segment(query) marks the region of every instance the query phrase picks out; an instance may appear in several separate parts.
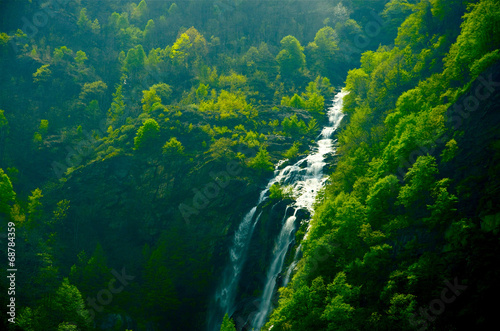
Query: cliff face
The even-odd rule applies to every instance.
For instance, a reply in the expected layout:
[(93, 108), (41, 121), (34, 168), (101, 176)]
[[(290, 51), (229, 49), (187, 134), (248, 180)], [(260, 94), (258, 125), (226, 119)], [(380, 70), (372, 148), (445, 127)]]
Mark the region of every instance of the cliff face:
[[(217, 186), (217, 181), (210, 175), (221, 173), (227, 166), (222, 162), (213, 162), (194, 172), (190, 172), (188, 167), (183, 166), (183, 160), (138, 159), (131, 156), (120, 156), (90, 165), (72, 174), (63, 187), (64, 197), (71, 202), (71, 209), (63, 230), (67, 248), (62, 256), (69, 264), (82, 249), (91, 255), (97, 243), (101, 244), (108, 259), (108, 267), (120, 270), (124, 267), (132, 274), (140, 277), (144, 274), (148, 258), (142, 253), (146, 244), (154, 250), (161, 236), (168, 242), (167, 253), (160, 258), (172, 277), (183, 316), (203, 312), (212, 273), (221, 266), (217, 258), (228, 244), (224, 235), (242, 216), (257, 195), (258, 184), (249, 184), (244, 177), (234, 176)], [(241, 170), (239, 175), (251, 175), (248, 170)], [(177, 322), (189, 326), (194, 320)], [(188, 211), (183, 215), (181, 205)]]

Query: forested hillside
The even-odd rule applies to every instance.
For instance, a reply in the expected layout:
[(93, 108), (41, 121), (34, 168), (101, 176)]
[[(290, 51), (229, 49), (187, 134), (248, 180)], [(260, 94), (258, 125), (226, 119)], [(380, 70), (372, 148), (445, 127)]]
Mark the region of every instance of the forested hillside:
[[(499, 295), (499, 241), (500, 81), (500, 1), (496, 0), (329, 0), (238, 0), (174, 1), (0, 0), (0, 203), (2, 267), (15, 269), (15, 293), (11, 293), (12, 279), (3, 277), (0, 288), (4, 308), (15, 299), (14, 315), (2, 313), (3, 330), (206, 330), (210, 300), (223, 272), (234, 233), (280, 161), (278, 167), (308, 155), (326, 120), (325, 112), (341, 88), (349, 92), (344, 99), (344, 117), (338, 137), (338, 158), (330, 157), (328, 186), (319, 195), (311, 221), (304, 219), (293, 245), (301, 251), (289, 285), (273, 297), (274, 308), (263, 330), (432, 330), (483, 329), (494, 321), (495, 306), (490, 303)], [(257, 234), (261, 238), (252, 249), (273, 250), (273, 242), (265, 231), (278, 221), (272, 211), (294, 199), (286, 187), (273, 186)], [(246, 320), (252, 313), (250, 308), (223, 319), (221, 330), (250, 330)], [(251, 302), (262, 294), (253, 284), (242, 284), (242, 299)], [(260, 278), (266, 259), (255, 257), (248, 279)], [(287, 266), (293, 263), (293, 253), (287, 253)]]
[(341, 157), (324, 197), (317, 207), (309, 237), (303, 242), (304, 256), (290, 285), (280, 291), (279, 305), (272, 315), (266, 329), (279, 330), (455, 330), (489, 329), (494, 324), (495, 308), (491, 304), (499, 294), (498, 278), (499, 274), (499, 175), (500, 139), (499, 88), (500, 5), (499, 1), (421, 1), (412, 5), (412, 12), (401, 25), (394, 43), (363, 54), (360, 67), (349, 71), (345, 87), (350, 93), (344, 100), (344, 112), (348, 114), (349, 123), (339, 135)]

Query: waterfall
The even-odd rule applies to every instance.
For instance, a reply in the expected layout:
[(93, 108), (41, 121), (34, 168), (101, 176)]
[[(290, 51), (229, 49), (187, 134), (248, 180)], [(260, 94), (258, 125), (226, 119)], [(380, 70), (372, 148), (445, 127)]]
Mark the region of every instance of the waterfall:
[[(231, 316), (235, 309), (235, 301), (241, 274), (247, 255), (254, 229), (261, 215), (254, 217), (258, 207), (267, 200), (266, 195), (273, 184), (278, 183), (285, 186), (292, 186), (292, 192), (295, 201), (287, 207), (281, 222), (281, 230), (275, 241), (273, 250), (257, 312), (251, 323), (252, 329), (259, 330), (265, 323), (272, 306), (272, 298), (277, 288), (279, 277), (283, 270), (285, 258), (294, 239), (294, 234), (297, 229), (296, 215), (298, 210), (305, 209), (312, 215), (314, 203), (318, 192), (324, 185), (327, 178), (322, 171), (326, 164), (325, 157), (335, 151), (332, 136), (337, 129), (343, 117), (341, 110), (342, 106), (342, 99), (348, 92), (341, 91), (335, 96), (332, 106), (328, 108), (327, 114), (329, 121), (328, 126), (324, 127), (316, 142), (310, 154), (293, 164), (280, 169), (283, 161), (278, 162), (274, 175), (260, 195), (258, 202), (245, 216), (235, 233), (230, 251), (229, 263), (225, 269), (215, 295), (215, 308), (213, 304), (208, 321), (208, 331), (218, 331), (224, 314)], [(293, 262), (288, 269), (284, 278), (280, 285), (286, 286), (298, 261), (300, 250), (300, 245), (296, 250)], [(288, 208), (293, 208), (294, 212), (292, 216), (287, 217)]]
[(302, 244), (300, 244), (296, 249), (293, 261), (288, 268), (283, 281), (283, 287), (286, 287), (290, 281), (291, 275), (298, 263), (299, 255), (301, 251)]
[(296, 218), (295, 215), (298, 209), (295, 209), (295, 212), (293, 216), (288, 217), (276, 241), (276, 246), (274, 250), (273, 259), (267, 274), (267, 281), (262, 295), (261, 304), (257, 315), (254, 320), (254, 324), (257, 330), (263, 325), (270, 309), (272, 296), (274, 293), (277, 278), (282, 269), (285, 256), (292, 239), (292, 234), (294, 230), (294, 222)]

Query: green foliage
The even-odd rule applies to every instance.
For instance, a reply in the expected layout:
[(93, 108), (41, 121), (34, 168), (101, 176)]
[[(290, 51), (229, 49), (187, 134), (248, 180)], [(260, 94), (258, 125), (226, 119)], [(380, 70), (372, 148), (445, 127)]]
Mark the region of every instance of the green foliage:
[(42, 119), (40, 122), (39, 129), (39, 131), (43, 137), (44, 136), (47, 134), (48, 130), (49, 124), (48, 120)]
[(10, 205), (14, 200), (16, 196), (10, 179), (0, 167), (0, 213), (10, 214)]
[(80, 65), (83, 65), (86, 60), (88, 60), (86, 53), (80, 50), (76, 52), (75, 58), (75, 62)]
[(464, 15), (464, 20), (461, 26), (461, 32), (456, 41), (451, 47), (449, 52), (445, 59), (445, 74), (449, 79), (461, 82), (466, 82), (471, 76), (470, 68), (474, 69), (473, 75), (476, 76), (482, 67), (486, 67), (493, 60), (499, 56), (494, 52), (500, 43), (499, 34), (494, 32), (498, 30), (500, 22), (500, 10), (497, 0), (484, 0), (470, 5), (470, 11)]
[(227, 313), (226, 313), (223, 319), (223, 322), (222, 322), (220, 331), (237, 331), (233, 322), (229, 317)]
[(264, 146), (260, 146), (259, 150), (254, 158), (253, 158), (248, 162), (249, 166), (259, 171), (260, 172), (268, 172), (273, 170), (274, 169), (274, 165), (273, 164), (270, 160), (270, 156), (267, 150)]
[(314, 94), (309, 95), (307, 100), (306, 100), (304, 105), (306, 109), (310, 112), (314, 114), (320, 114), (323, 112), (324, 108), (324, 104), (325, 102), (324, 97), (316, 93), (312, 93)]
[(217, 119), (222, 120), (232, 119), (237, 118), (240, 114), (248, 118), (252, 118), (256, 116), (256, 114), (252, 106), (246, 102), (246, 96), (240, 93), (234, 93), (222, 90), (217, 97), (216, 101), (210, 100), (201, 102), (199, 109), (200, 111), (205, 112), (213, 116)]
[(283, 154), (284, 157), (288, 159), (292, 159), (296, 157), (298, 155), (300, 144), (299, 142), (294, 142), (291, 148), (284, 153)]
[(341, 272), (336, 275), (336, 276), (332, 283), (327, 286), (328, 294), (326, 307), (321, 318), (326, 320), (329, 324), (328, 330), (351, 330), (355, 328), (352, 325), (352, 320), (355, 308), (348, 302), (354, 302), (359, 294), (359, 288), (353, 288), (353, 286), (347, 283), (345, 273)]
[(402, 187), (398, 196), (398, 203), (400, 203), (407, 207), (416, 202), (425, 201), (429, 195), (437, 173), (438, 172), (435, 158), (431, 156), (420, 156), (406, 174), (404, 180), (406, 184)]
[(6, 127), (8, 126), (8, 122), (5, 116), (4, 112), (5, 111), (0, 109), (0, 130), (5, 130), (5, 126)]
[(124, 114), (125, 109), (125, 105), (123, 93), (123, 86), (119, 85), (117, 88), (115, 93), (113, 93), (113, 101), (112, 101), (110, 109), (108, 111), (108, 118), (112, 121), (110, 122), (114, 122), (121, 118)]
[(250, 148), (258, 147), (262, 145), (260, 144), (266, 140), (266, 138), (264, 134), (262, 134), (258, 135), (258, 134), (252, 131), (246, 131), (246, 135), (245, 136), (241, 135), (239, 141), (240, 143), (244, 144)]
[(470, 67), (471, 74), (474, 78), (478, 76), (490, 66), (500, 60), (500, 49), (499, 51), (498, 49), (486, 54), (482, 57), (474, 62)]
[(148, 8), (147, 4), (145, 0), (141, 0), (137, 6), (132, 10), (131, 17), (133, 20), (137, 20), (139, 21), (141, 20), (146, 16), (148, 12)]
[(128, 50), (123, 69), (128, 72), (134, 73), (144, 68), (145, 61), (146, 57), (146, 55), (142, 46), (143, 45), (137, 45), (137, 46)]
[(319, 128), (318, 122), (314, 118), (309, 121), (307, 128), (308, 133), (315, 133)]
[(184, 154), (184, 147), (181, 142), (179, 142), (175, 137), (171, 137), (165, 144), (162, 149), (163, 153), (164, 154), (170, 156), (180, 155)]
[(173, 45), (171, 49), (170, 57), (172, 58), (174, 65), (181, 67), (187, 67), (189, 61), (201, 61), (202, 56), (206, 55), (207, 49), (207, 45), (206, 41), (202, 35), (193, 27), (191, 27), (179, 36)]
[[(499, 0), (403, 0), (349, 1), (333, 5), (327, 1), (292, 1), (283, 6), (265, 2), (238, 2), (229, 8), (218, 1), (201, 6), (193, 2), (176, 3), (139, 1), (62, 4), (53, 9), (62, 18), (41, 29), (36, 19), (19, 30), (0, 32), (3, 94), (0, 115), (0, 165), (20, 168), (19, 173), (0, 170), (0, 216), (16, 222), (16, 234), (25, 249), (17, 251), (26, 268), (19, 276), (19, 325), (26, 330), (89, 330), (78, 302), (107, 288), (112, 275), (106, 261), (131, 264), (138, 277), (95, 321), (98, 328), (119, 316), (129, 315), (142, 329), (201, 329), (210, 285), (221, 269), (213, 267), (214, 239), (229, 232), (227, 205), (239, 207), (231, 184), (201, 212), (213, 180), (221, 187), (225, 185), (224, 172), (240, 172), (235, 181), (258, 183), (274, 169), (271, 160), (296, 157), (325, 120), (322, 114), (336, 87), (345, 82), (344, 119), (338, 133), (338, 156), (327, 159), (332, 173), (316, 205), (309, 234), (302, 243), (303, 255), (287, 288), (280, 291), (280, 298), (267, 327), (276, 330), (411, 330), (411, 319), (441, 294), (444, 279), (462, 278), (473, 290), (433, 321), (429, 328), (443, 329), (466, 325), (471, 329), (485, 329), (494, 309), (481, 304), (492, 298), (498, 269), (492, 261), (498, 254), (498, 146), (480, 140), (496, 130), (482, 132), (481, 127), (490, 125), (496, 98), (485, 98), (476, 112), (454, 107), (453, 103), (471, 88), (469, 96), (493, 95), (495, 83), (471, 89), (499, 59)], [(18, 17), (41, 10), (36, 1), (18, 1), (4, 8), (6, 17)], [(184, 236), (185, 225), (175, 205), (192, 207), (194, 227)], [(485, 119), (457, 131), (449, 124), (459, 116), (464, 122), (475, 121), (479, 113)], [(271, 199), (290, 198), (286, 188), (276, 185), (270, 188)], [(74, 250), (91, 249), (97, 241), (106, 242), (107, 253), (98, 245), (90, 259)], [(69, 167), (66, 178), (54, 179), (51, 169)], [(82, 294), (66, 281), (61, 285), (62, 273), (74, 263), (69, 278)], [(119, 257), (124, 241), (129, 258)], [(140, 254), (145, 242), (157, 245)], [(225, 327), (235, 329), (227, 315)], [(170, 236), (157, 238), (161, 228)], [(470, 142), (480, 142), (481, 148), (472, 148)], [(198, 31), (210, 32), (207, 41)], [(156, 208), (167, 200), (164, 212)], [(51, 5), (41, 8), (50, 16)], [(260, 150), (254, 158), (249, 149)], [(134, 308), (129, 302), (144, 302)]]
[(144, 313), (148, 320), (152, 320), (157, 322), (165, 319), (165, 309), (170, 310), (175, 308), (179, 303), (173, 281), (172, 270), (168, 267), (167, 252), (167, 243), (164, 237), (159, 242), (156, 249), (152, 252), (146, 264), (144, 275), (145, 283), (143, 289)]
[(299, 41), (293, 36), (290, 35), (285, 37), (281, 41), (282, 49), (277, 56), (276, 59), (280, 67), (281, 74), (285, 77), (291, 77), (297, 75), (300, 70), (304, 68), (306, 60), (303, 50), (304, 50)]
[(246, 86), (247, 82), (247, 78), (243, 75), (238, 74), (234, 72), (227, 76), (223, 75), (222, 74), (219, 78), (219, 86), (222, 88), (228, 88), (228, 86), (231, 92), (240, 90)]
[(93, 22), (88, 18), (87, 13), (87, 9), (83, 7), (80, 11), (79, 16), (77, 23), (78, 26), (82, 32), (91, 32), (95, 34), (99, 33), (100, 29), (100, 25), (97, 19), (96, 18)]
[(308, 49), (310, 50), (313, 64), (313, 68), (314, 66), (322, 76), (330, 76), (334, 70), (334, 66), (337, 53), (339, 50), (338, 43), (337, 39), (338, 39), (337, 35), (334, 29), (328, 26), (327, 26), (317, 31), (313, 42), (308, 45)]
[(293, 197), (293, 189), (291, 186), (287, 187), (284, 187), (278, 183), (274, 183), (269, 189), (270, 194), (269, 197), (270, 199), (275, 200), (292, 199)]
[(390, 212), (398, 194), (399, 187), (399, 183), (395, 175), (389, 175), (380, 179), (373, 185), (370, 188), (369, 194), (366, 199), (367, 209), (367, 217), (370, 224), (375, 228), (380, 228), (380, 226), (386, 223), (390, 220)]
[(43, 209), (42, 204), (40, 201), (43, 196), (41, 190), (37, 188), (32, 192), (28, 199), (29, 200), (27, 209), (28, 215), (28, 219), (27, 217), (28, 222), (27, 224), (30, 229), (39, 225), (41, 225), (37, 223), (41, 220), (43, 213)]
[(143, 105), (142, 107), (144, 112), (150, 112), (152, 109), (161, 104), (161, 99), (157, 94), (155, 89), (151, 88), (149, 90), (145, 91), (143, 91), (143, 97), (141, 101)]
[(303, 100), (299, 95), (295, 94), (294, 95), (290, 100), (289, 106), (292, 107), (296, 108), (303, 109), (305, 108), (305, 104)]
[(134, 149), (138, 151), (143, 151), (151, 149), (157, 141), (159, 137), (160, 128), (157, 122), (153, 119), (147, 119), (144, 123), (138, 130), (134, 139)]
[(200, 84), (196, 91), (196, 96), (198, 101), (202, 101), (207, 97), (208, 93), (209, 85), (205, 85), (201, 83)]
[(33, 75), (33, 82), (36, 83), (41, 83), (45, 82), (51, 77), (52, 73), (53, 72), (49, 69), (50, 65), (48, 64), (44, 65), (43, 65), (39, 68), (37, 70)]
[(94, 99), (99, 99), (103, 96), (107, 89), (107, 85), (104, 82), (100, 81), (94, 81), (96, 82), (89, 83), (85, 83), (80, 94), (80, 99), (84, 100), (87, 99), (91, 100)]
[(298, 120), (296, 113), (289, 118), (284, 118), (281, 124), (283, 128), (283, 132), (288, 135), (292, 137), (295, 137), (306, 134), (308, 130), (307, 126), (303, 120)]
[(73, 52), (73, 51), (65, 46), (60, 46), (62, 47), (56, 48), (54, 50), (53, 55), (53, 59), (55, 63), (59, 63), (67, 62), (73, 60), (72, 56)]
[(234, 144), (232, 140), (224, 137), (217, 140), (211, 144), (208, 152), (209, 152), (212, 158), (216, 159), (223, 158), (228, 159), (232, 159), (235, 155), (235, 154), (232, 149), (232, 147)]
[(56, 321), (60, 315), (59, 320), (70, 323), (74, 323), (78, 327), (84, 330), (90, 328), (90, 317), (85, 305), (81, 294), (75, 286), (70, 284), (67, 278), (65, 278), (56, 293), (53, 305), (53, 317)]
[(457, 154), (459, 148), (455, 139), (450, 139), (446, 144), (445, 148), (442, 153), (441, 157), (444, 162), (448, 162), (452, 160)]
[(33, 309), (29, 308), (25, 308), (20, 314), (18, 318), (18, 323), (23, 329), (28, 330), (91, 330), (91, 318), (83, 300), (82, 296), (77, 287), (70, 284), (66, 277), (51, 299), (51, 300), (44, 299), (39, 306)]

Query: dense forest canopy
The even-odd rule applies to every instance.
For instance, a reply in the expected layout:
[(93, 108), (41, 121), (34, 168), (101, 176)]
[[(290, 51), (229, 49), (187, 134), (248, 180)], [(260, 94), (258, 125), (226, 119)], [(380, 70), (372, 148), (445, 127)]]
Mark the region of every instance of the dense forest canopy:
[[(330, 159), (328, 184), (318, 196), (310, 222), (304, 222), (296, 233), (294, 245), (302, 250), (289, 284), (273, 297), (273, 310), (263, 330), (437, 330), (484, 329), (494, 321), (499, 276), (500, 102), (500, 0), (304, 0), (110, 1), (62, 0), (0, 0), (0, 211), (3, 266), (16, 267), (14, 295), (9, 277), (0, 282), (1, 301), (5, 308), (15, 298), (14, 314), (1, 314), (5, 330), (205, 330), (211, 296), (224, 267), (231, 237), (281, 159), (290, 162), (308, 154), (325, 121), (325, 110), (341, 87), (348, 92), (343, 101), (344, 119), (338, 133), (338, 158)], [(219, 320), (221, 330), (249, 330), (243, 312)], [(276, 205), (293, 199), (293, 193), (278, 185), (271, 187), (269, 201)], [(250, 285), (242, 297), (249, 301), (261, 293)], [(287, 254), (287, 264), (292, 266), (293, 254)]]

